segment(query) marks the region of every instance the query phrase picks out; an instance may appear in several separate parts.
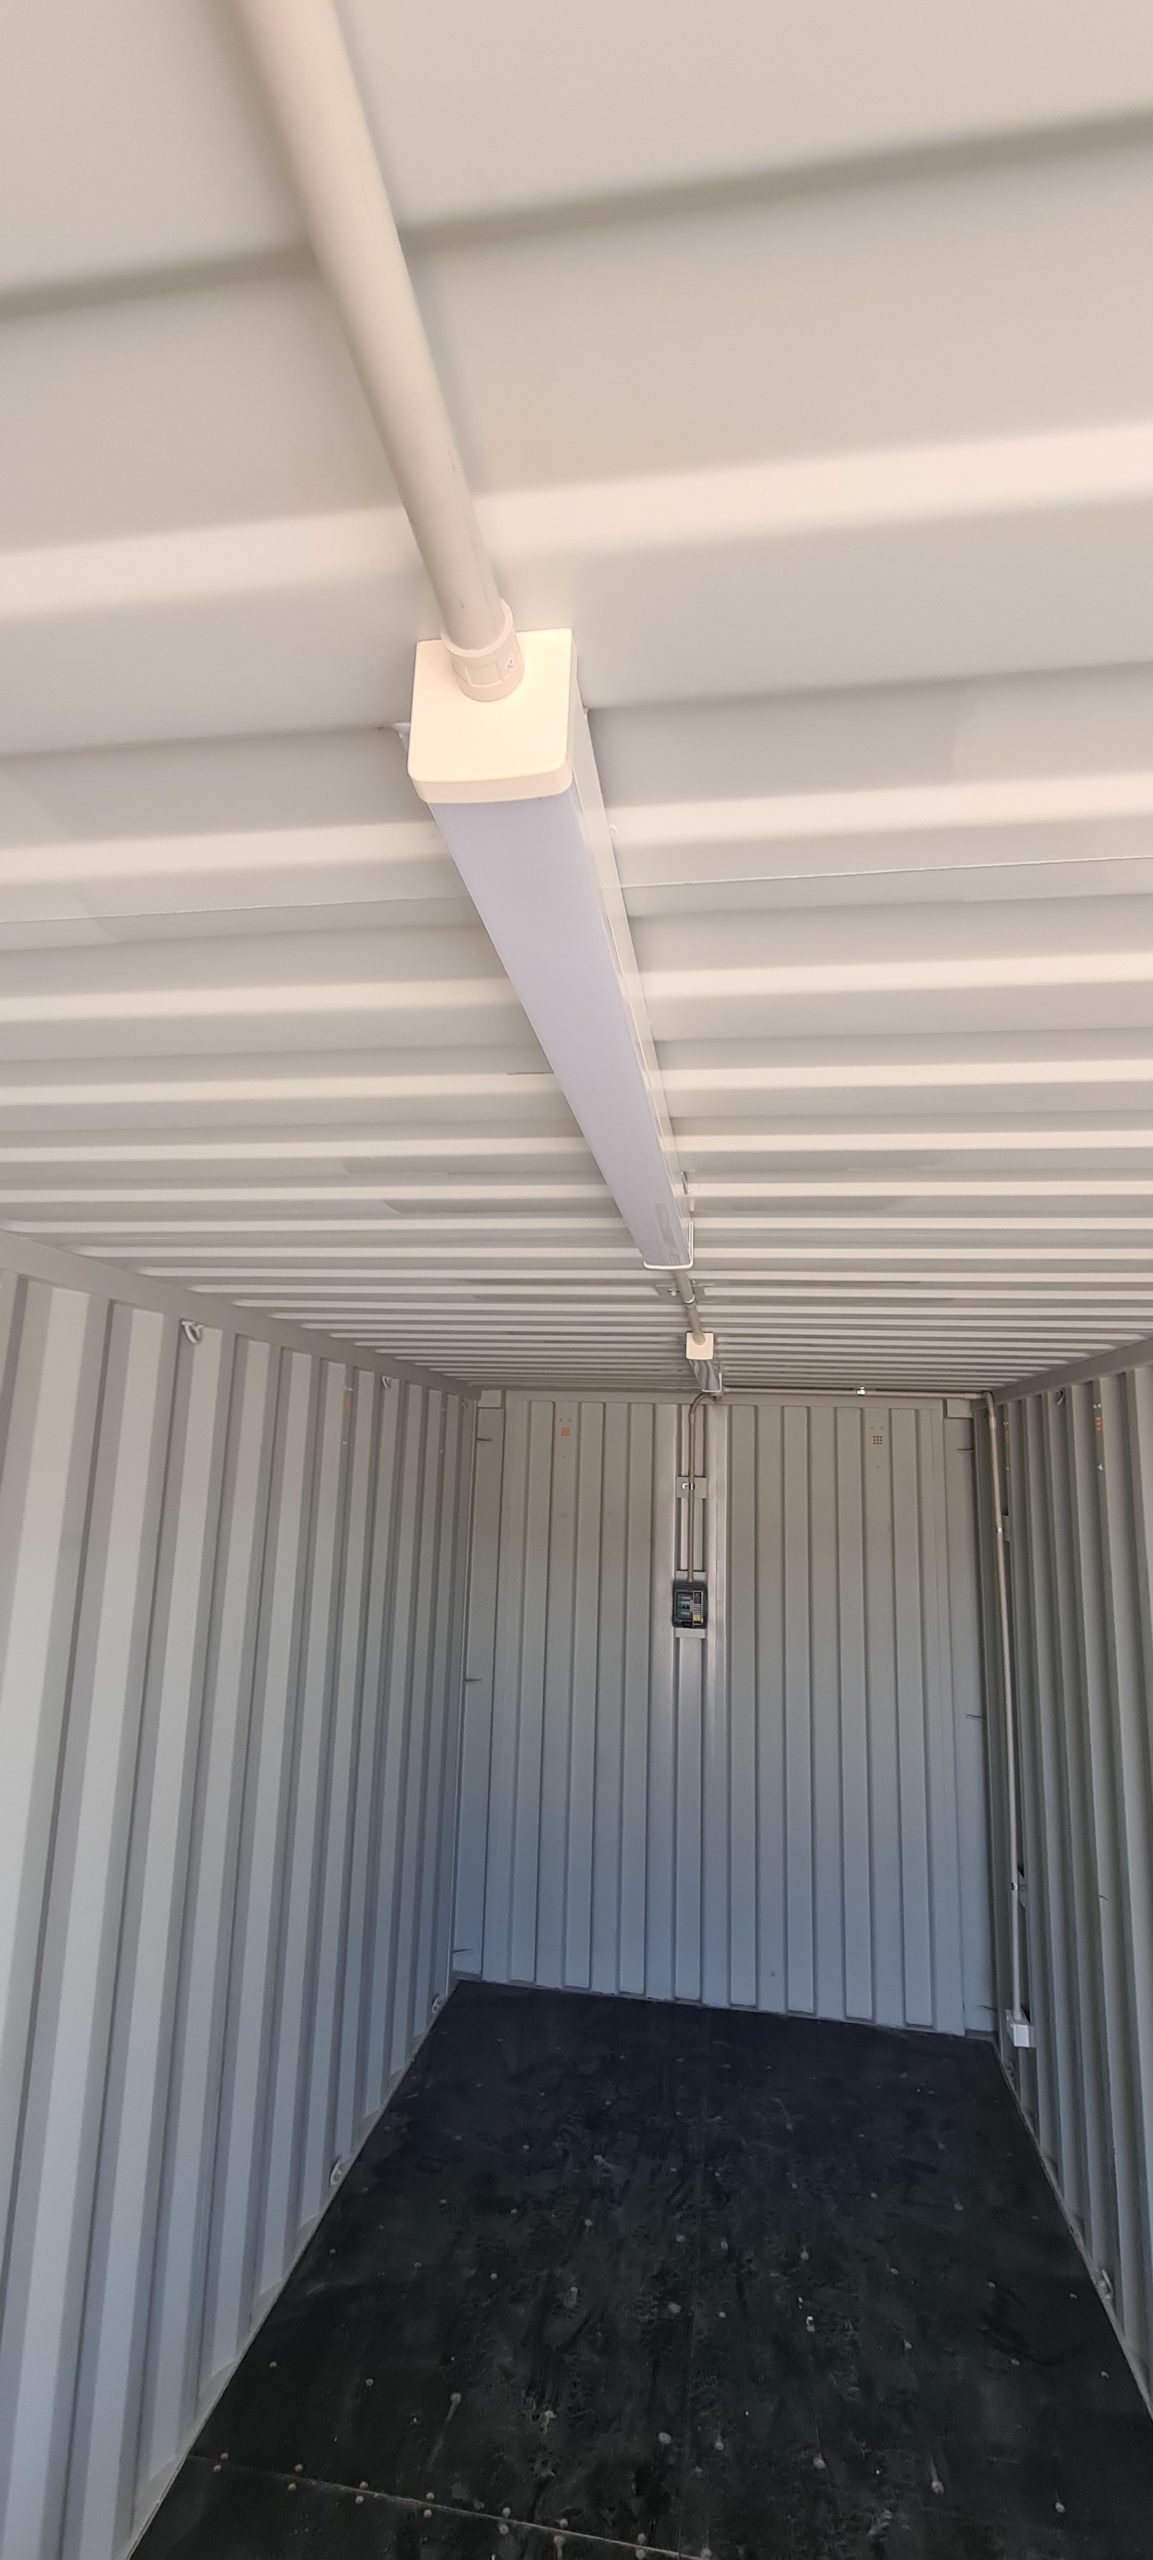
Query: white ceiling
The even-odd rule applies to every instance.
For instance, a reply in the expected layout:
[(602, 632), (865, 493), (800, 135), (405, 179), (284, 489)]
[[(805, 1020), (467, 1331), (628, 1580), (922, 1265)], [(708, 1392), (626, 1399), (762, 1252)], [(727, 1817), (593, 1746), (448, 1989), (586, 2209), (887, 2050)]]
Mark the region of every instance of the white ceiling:
[[(572, 624), (668, 1098), (696, 1208), (699, 1283), (729, 1381), (968, 1389), (1023, 1375), (1153, 1331), (1153, 17), (1148, 1), (735, 0), (348, 0), (344, 19), (500, 580), (522, 628)], [(476, 1379), (683, 1386), (683, 1316), (638, 1261), (403, 769), (412, 646), (436, 621), (339, 328), (317, 280), (223, 0), (9, 0), (0, 49), (0, 1222)]]

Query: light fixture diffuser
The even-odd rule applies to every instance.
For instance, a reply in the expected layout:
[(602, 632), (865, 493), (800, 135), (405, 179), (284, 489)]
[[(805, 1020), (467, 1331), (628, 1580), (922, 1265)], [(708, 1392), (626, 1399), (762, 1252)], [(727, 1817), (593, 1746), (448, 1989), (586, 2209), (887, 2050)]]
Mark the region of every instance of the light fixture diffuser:
[(520, 687), (502, 701), (478, 703), (462, 694), (442, 642), (418, 645), (409, 746), (409, 776), (427, 804), (629, 1232), (649, 1267), (686, 1269), (692, 1263), (692, 1234), (583, 706), (577, 689), (573, 635), (560, 631), (521, 635), (526, 670)]

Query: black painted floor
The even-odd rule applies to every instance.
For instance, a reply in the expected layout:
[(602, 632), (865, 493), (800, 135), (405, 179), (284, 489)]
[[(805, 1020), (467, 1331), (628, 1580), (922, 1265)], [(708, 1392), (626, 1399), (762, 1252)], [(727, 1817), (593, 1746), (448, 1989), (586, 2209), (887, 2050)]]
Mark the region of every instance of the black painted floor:
[(1153, 2429), (987, 2048), (863, 2028), (461, 1985), (212, 2418), (140, 2548), (144, 2560), (553, 2560), (557, 2536), (573, 2536), (566, 2560), (610, 2559), (609, 2545), (757, 2560), (1149, 2560), (1153, 2547)]

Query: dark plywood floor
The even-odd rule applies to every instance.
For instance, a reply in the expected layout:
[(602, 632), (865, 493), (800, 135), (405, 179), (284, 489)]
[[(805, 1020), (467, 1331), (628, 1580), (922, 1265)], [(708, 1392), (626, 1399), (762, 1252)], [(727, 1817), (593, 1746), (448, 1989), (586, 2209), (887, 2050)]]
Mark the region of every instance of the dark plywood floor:
[(573, 2560), (622, 2547), (758, 2560), (1148, 2560), (1153, 2546), (1153, 2429), (987, 2048), (845, 2026), (466, 1985), (459, 1988), (215, 2413), (140, 2549), (149, 2560), (553, 2560), (558, 2537)]

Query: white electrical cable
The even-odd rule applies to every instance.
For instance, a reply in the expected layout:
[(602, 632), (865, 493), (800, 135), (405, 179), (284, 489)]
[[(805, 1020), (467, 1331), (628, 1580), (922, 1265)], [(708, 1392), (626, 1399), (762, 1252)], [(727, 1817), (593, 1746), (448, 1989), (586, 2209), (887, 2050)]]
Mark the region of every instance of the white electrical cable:
[(439, 383), (397, 228), (333, 0), (232, 0), (298, 191), (318, 264), (338, 311), (442, 617), (443, 637), (462, 691), (479, 700), (499, 700), (516, 689), (524, 668), (511, 613), (499, 593)]

